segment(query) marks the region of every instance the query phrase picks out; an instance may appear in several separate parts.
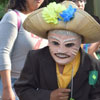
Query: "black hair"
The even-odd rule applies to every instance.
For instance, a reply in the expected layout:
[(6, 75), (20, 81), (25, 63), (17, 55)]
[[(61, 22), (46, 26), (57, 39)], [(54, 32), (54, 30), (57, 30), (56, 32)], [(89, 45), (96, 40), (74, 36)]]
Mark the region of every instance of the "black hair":
[(98, 16), (92, 15), (92, 16), (100, 25), (100, 20)]
[(27, 11), (26, 2), (26, 0), (9, 0), (8, 3), (7, 10), (10, 9), (14, 10), (15, 9), (19, 10), (20, 11)]
[[(8, 3), (7, 10), (10, 9), (14, 10), (15, 9), (19, 10), (20, 11), (27, 11), (27, 9), (26, 0), (9, 0)], [(40, 7), (40, 8), (43, 7), (47, 6), (50, 2), (54, 2), (54, 1), (58, 3), (65, 1), (63, 0), (44, 0), (44, 1)]]

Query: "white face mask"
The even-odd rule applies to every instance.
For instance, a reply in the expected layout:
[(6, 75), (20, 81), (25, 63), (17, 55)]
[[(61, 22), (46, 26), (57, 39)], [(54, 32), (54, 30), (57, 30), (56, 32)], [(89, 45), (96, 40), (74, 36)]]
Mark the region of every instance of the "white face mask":
[(63, 34), (59, 34), (51, 32), (47, 34), (49, 35), (48, 36), (49, 46), (50, 52), (52, 56), (56, 63), (61, 64), (59, 65), (63, 65), (67, 64), (73, 60), (73, 59), (77, 54), (79, 50), (81, 43), (81, 38), (78, 36), (67, 35)]

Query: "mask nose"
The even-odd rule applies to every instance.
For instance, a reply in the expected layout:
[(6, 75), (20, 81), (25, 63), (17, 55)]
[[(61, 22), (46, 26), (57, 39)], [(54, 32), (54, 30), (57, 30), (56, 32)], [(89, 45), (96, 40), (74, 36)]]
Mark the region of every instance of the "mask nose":
[(65, 53), (66, 51), (64, 47), (63, 46), (59, 46), (61, 47), (58, 49), (58, 53)]

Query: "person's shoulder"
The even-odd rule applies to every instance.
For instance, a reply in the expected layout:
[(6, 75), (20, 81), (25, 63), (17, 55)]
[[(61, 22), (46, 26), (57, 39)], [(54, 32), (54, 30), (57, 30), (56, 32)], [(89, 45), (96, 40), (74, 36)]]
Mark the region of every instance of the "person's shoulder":
[(3, 17), (2, 20), (2, 21), (6, 22), (4, 21), (15, 22), (16, 22), (17, 18), (17, 14), (12, 10), (8, 10)]
[(92, 63), (96, 63), (100, 65), (100, 61), (92, 56), (88, 54), (88, 56), (90, 60)]
[(97, 59), (88, 54), (87, 55), (89, 60), (88, 60), (90, 63), (93, 69), (99, 70), (100, 72), (100, 61)]
[(46, 47), (39, 49), (35, 50), (31, 50), (29, 51), (29, 55), (35, 57), (44, 56), (48, 53), (49, 49), (49, 47), (47, 45)]
[(87, 65), (93, 67), (91, 66), (95, 67), (93, 66), (97, 67), (100, 67), (100, 61), (90, 55), (83, 50), (82, 51), (82, 59)]

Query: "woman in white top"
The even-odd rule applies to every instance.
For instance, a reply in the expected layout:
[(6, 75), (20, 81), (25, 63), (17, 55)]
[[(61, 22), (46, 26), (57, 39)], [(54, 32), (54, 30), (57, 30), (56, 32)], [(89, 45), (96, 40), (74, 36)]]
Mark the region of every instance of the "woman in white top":
[[(22, 24), (27, 16), (29, 14), (33, 11), (40, 7), (44, 0), (10, 0), (8, 6), (8, 10), (7, 12), (2, 19), (0, 23), (0, 78), (1, 76), (0, 83), (0, 97), (3, 99), (0, 99), (1, 100), (15, 100), (16, 98), (14, 93), (13, 90), (12, 86), (17, 78), (18, 78), (22, 69), (23, 68), (26, 57), (27, 54), (29, 50), (34, 49), (38, 49), (43, 47), (47, 45), (47, 40), (42, 39), (36, 36), (37, 35), (32, 35), (27, 31), (23, 28)], [(21, 24), (20, 23), (20, 27), (18, 30), (18, 22), (19, 20)], [(19, 15), (16, 14), (15, 10), (16, 10)], [(19, 19), (18, 21), (18, 19), (19, 16)], [(2, 85), (3, 83), (3, 87)]]

